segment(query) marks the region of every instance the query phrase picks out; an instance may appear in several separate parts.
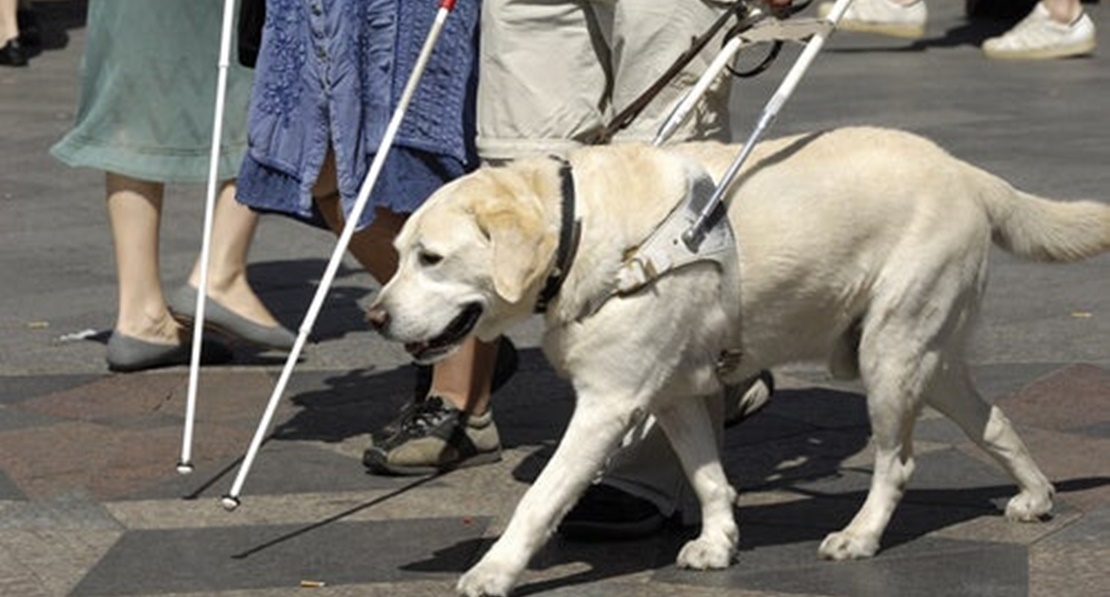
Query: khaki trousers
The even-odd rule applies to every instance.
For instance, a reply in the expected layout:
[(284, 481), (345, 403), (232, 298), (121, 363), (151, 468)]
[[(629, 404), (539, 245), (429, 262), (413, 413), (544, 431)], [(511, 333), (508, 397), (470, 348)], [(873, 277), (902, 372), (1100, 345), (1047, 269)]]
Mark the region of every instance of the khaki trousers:
[[(477, 118), (479, 155), (486, 161), (505, 161), (538, 154), (563, 153), (585, 142), (654, 83), (718, 17), (724, 4), (702, 0), (483, 0)], [(618, 141), (651, 141), (673, 106), (705, 70), (722, 44), (715, 39), (654, 99), (635, 122), (613, 140)], [(728, 100), (731, 83), (727, 77), (718, 82), (674, 140), (705, 139), (729, 140)]]

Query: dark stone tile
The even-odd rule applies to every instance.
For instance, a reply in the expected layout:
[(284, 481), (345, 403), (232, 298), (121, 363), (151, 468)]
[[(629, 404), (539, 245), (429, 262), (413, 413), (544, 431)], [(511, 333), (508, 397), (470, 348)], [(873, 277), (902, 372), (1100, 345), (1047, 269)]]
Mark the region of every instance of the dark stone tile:
[[(847, 525), (864, 503), (866, 490), (832, 495), (814, 495), (808, 498), (778, 503), (742, 507), (737, 518), (741, 527), (741, 547), (755, 549), (788, 543), (809, 542), (820, 542), (828, 533), (839, 530)], [(978, 503), (967, 505), (958, 503), (952, 504), (923, 503), (904, 499), (895, 511), (882, 539), (882, 550), (886, 550), (910, 542), (915, 542), (936, 531), (961, 523), (983, 517), (999, 517), (1002, 513), (984, 498)], [(755, 525), (756, 534), (749, 533), (749, 525)], [(771, 528), (760, 531), (763, 526)]]
[(77, 387), (103, 377), (99, 375), (37, 375), (15, 376), (0, 376), (0, 405), (17, 403), (30, 398), (57, 393)]
[(1016, 491), (1016, 486), (1010, 477), (999, 468), (973, 458), (957, 449), (946, 449), (917, 455), (914, 473), (909, 482), (905, 500), (929, 503), (984, 505), (985, 500), (1002, 495), (1007, 497)]
[[(546, 595), (550, 594), (587, 595), (626, 594), (622, 591), (614, 591), (612, 584), (605, 581), (647, 571), (664, 569), (675, 566), (675, 559), (681, 547), (693, 535), (690, 529), (670, 528), (651, 537), (635, 540), (614, 542), (571, 541), (555, 535), (530, 562), (529, 573), (524, 576), (523, 581), (514, 591), (513, 595)], [(554, 576), (544, 571), (555, 566), (572, 562), (585, 564), (587, 569), (567, 575)], [(530, 580), (529, 575), (547, 577), (540, 580)], [(642, 594), (640, 590), (632, 594)]]
[(27, 498), (11, 479), (0, 469), (0, 501), (19, 501), (26, 500)]
[(7, 431), (23, 429), (48, 425), (63, 420), (63, 419), (39, 413), (31, 412), (27, 412), (14, 406), (6, 406), (0, 405), (0, 433)]
[(169, 412), (175, 396), (184, 396), (187, 373), (150, 373), (103, 376), (83, 384), (71, 386), (56, 392), (45, 394), (24, 401), (18, 406), (23, 410), (65, 419), (106, 423), (127, 418), (140, 417)]
[(1103, 421), (1087, 426), (1083, 426), (1073, 429), (1072, 432), (1078, 434), (1091, 437), (1106, 438), (1110, 438), (1110, 421)]
[[(242, 498), (245, 502), (253, 495), (278, 495), (304, 493), (354, 491), (384, 489), (400, 489), (414, 482), (414, 478), (376, 476), (367, 473), (361, 461), (301, 442), (270, 441), (264, 443), (257, 455), (243, 485)], [(127, 494), (123, 499), (165, 499), (178, 498), (197, 499), (218, 498), (229, 491), (241, 465), (241, 458), (227, 463), (199, 462), (190, 475), (177, 475), (172, 462), (167, 462), (160, 480), (137, 491)], [(248, 446), (244, 443), (242, 447), (244, 452)]]
[(127, 532), (71, 592), (76, 596), (109, 595), (153, 595), (167, 593), (207, 593), (240, 589), (281, 588), (296, 590), (301, 580), (325, 581), (328, 585), (432, 579), (443, 579), (445, 592), (453, 583), (453, 577), (470, 565), (482, 543), (479, 539), (488, 523), (486, 519), (440, 518), (361, 522), (330, 521), (308, 526), (287, 525), (136, 531)]
[[(886, 550), (870, 560), (843, 562), (827, 562), (819, 560), (816, 552), (819, 541), (796, 543), (776, 543), (771, 546), (743, 551), (737, 564), (726, 570), (706, 573), (664, 568), (654, 575), (655, 580), (681, 584), (794, 594), (863, 597), (935, 597), (939, 595), (968, 595), (1002, 597), (1024, 597), (1027, 593), (1028, 579), (1027, 554), (1025, 548), (1009, 545), (930, 538)], [(777, 534), (778, 528), (757, 529), (750, 524), (746, 531), (750, 534)]]
[(914, 440), (953, 444), (960, 444), (969, 441), (967, 436), (959, 426), (946, 418), (933, 418), (935, 419), (920, 420), (916, 423), (914, 431)]
[(0, 528), (33, 530), (40, 531), (63, 530), (67, 531), (88, 530), (121, 530), (121, 524), (93, 497), (81, 490), (75, 490), (45, 499), (25, 502), (8, 509), (0, 520)]

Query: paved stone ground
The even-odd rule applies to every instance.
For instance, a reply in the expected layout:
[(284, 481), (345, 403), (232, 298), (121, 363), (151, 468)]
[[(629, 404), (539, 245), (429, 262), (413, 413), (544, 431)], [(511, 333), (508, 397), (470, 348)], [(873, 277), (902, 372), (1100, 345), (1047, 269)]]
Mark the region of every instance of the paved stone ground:
[[(231, 514), (218, 507), (282, 364), (280, 355), (239, 350), (235, 365), (203, 370), (192, 476), (176, 474), (188, 372), (181, 368), (126, 376), (105, 372), (102, 346), (113, 317), (114, 281), (100, 174), (61, 167), (45, 151), (71, 124), (81, 50), (83, 1), (38, 2), (51, 26), (47, 49), (27, 70), (0, 69), (0, 546), (0, 595), (284, 595), (303, 590), (322, 595), (444, 595), (505, 524), (514, 503), (546, 461), (572, 408), (572, 396), (535, 349), (538, 331), (534, 322), (513, 334), (522, 351), (522, 369), (494, 401), (506, 449), (502, 463), (427, 479), (389, 479), (365, 475), (358, 460), (369, 429), (387, 420), (410, 391), (411, 373), (401, 352), (364, 330), (358, 311), (375, 286), (352, 262), (343, 267), (310, 346), (276, 415), (276, 426), (245, 485), (242, 506)], [(983, 318), (970, 351), (982, 392), (1004, 407), (1059, 491), (1055, 517), (1041, 524), (1009, 524), (999, 514), (1014, 485), (949, 423), (928, 412), (918, 426), (918, 471), (876, 558), (852, 563), (821, 563), (814, 552), (824, 534), (843, 525), (863, 500), (870, 464), (864, 401), (857, 386), (834, 384), (818, 369), (801, 366), (779, 371), (782, 390), (763, 416), (728, 433), (724, 460), (731, 480), (744, 491), (738, 506), (743, 526), (739, 564), (724, 572), (696, 573), (675, 570), (673, 556), (690, 531), (676, 527), (651, 540), (617, 544), (583, 544), (554, 539), (523, 577), (518, 595), (1102, 596), (1110, 593), (1110, 271), (1110, 255), (1068, 267), (1027, 264), (997, 252)], [(1110, 198), (1110, 73), (1101, 57), (1037, 64), (998, 64), (982, 58), (975, 45), (1005, 23), (964, 20), (961, 6), (934, 2), (927, 38), (914, 44), (842, 33), (834, 38), (781, 116), (778, 134), (860, 122), (914, 129), (1028, 190), (1056, 197)], [(251, 274), (264, 298), (287, 324), (296, 327), (332, 247), (331, 237), (284, 220), (266, 218), (256, 244)], [(171, 188), (162, 254), (168, 288), (181, 283), (199, 245), (202, 188)], [(737, 132), (742, 135), (783, 70), (739, 84)], [(1102, 31), (1110, 31), (1110, 9), (1098, 4), (1086, 7)], [(303, 580), (324, 582), (325, 588), (298, 588)]]

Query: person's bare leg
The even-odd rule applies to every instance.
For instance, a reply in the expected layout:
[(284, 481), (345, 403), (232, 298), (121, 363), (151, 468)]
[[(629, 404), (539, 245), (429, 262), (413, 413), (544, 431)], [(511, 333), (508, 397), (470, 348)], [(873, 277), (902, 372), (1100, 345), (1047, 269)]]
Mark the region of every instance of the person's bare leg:
[[(481, 415), (488, 409), (490, 397), (490, 381), (496, 359), (497, 344), (487, 344), (471, 339), (453, 354), (434, 366), (431, 393), (442, 397), (460, 411)], [(348, 250), (377, 281), (383, 284), (391, 278), (397, 267), (397, 256), (392, 242), (407, 218), (384, 209), (376, 209), (374, 223), (353, 235)], [(336, 191), (334, 166), (330, 154), (322, 169), (314, 192), (318, 208), (331, 229), (339, 235), (344, 225), (342, 208)]]
[(19, 33), (17, 16), (18, 10), (18, 0), (0, 0), (0, 46), (4, 45), (11, 40), (19, 37)]
[(490, 385), (498, 348), (498, 343), (484, 343), (471, 338), (452, 355), (438, 363), (434, 368), (431, 393), (443, 397), (456, 408), (464, 412), (481, 415), (489, 408), (490, 396)]
[(1055, 21), (1065, 24), (1069, 24), (1075, 21), (1079, 17), (1083, 10), (1080, 0), (1040, 0)]
[[(213, 216), (207, 284), (208, 296), (237, 314), (263, 326), (272, 327), (279, 323), (256, 295), (247, 278), (247, 259), (259, 217), (257, 213), (236, 201), (235, 196), (236, 187), (233, 181), (226, 181), (220, 188)], [(197, 259), (189, 279), (189, 284), (195, 288), (199, 285), (201, 263)]]
[(113, 173), (106, 173), (107, 204), (115, 251), (118, 282), (118, 313), (115, 329), (125, 335), (149, 342), (168, 344), (176, 344), (182, 341), (183, 328), (170, 316), (161, 287), (159, 261), (159, 234), (164, 184), (139, 180)]

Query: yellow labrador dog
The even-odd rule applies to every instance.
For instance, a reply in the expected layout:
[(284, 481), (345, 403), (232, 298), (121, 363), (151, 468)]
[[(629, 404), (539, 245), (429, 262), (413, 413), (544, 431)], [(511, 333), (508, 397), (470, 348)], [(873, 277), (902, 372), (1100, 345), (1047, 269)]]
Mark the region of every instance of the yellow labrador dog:
[[(623, 262), (685, 197), (699, 172), (719, 178), (738, 148), (714, 144), (681, 145), (666, 149), (635, 145), (586, 148), (569, 155), (569, 169), (546, 157), (478, 171), (444, 187), (410, 218), (396, 240), (401, 266), (371, 307), (368, 318), (386, 337), (403, 343), (417, 361), (431, 362), (448, 354), (470, 335), (491, 341), (546, 302), (544, 350), (553, 365), (570, 379), (577, 394), (576, 409), (555, 455), (521, 501), (502, 536), (457, 585), (467, 595), (507, 595), (529, 561), (616, 448), (625, 432), (649, 413), (656, 418), (678, 454), (701, 504), (703, 525), (699, 535), (680, 550), (677, 565), (699, 569), (727, 567), (735, 557), (738, 531), (733, 512), (735, 495), (722, 470), (704, 397), (763, 369), (795, 361), (826, 361), (835, 374), (860, 376), (865, 385), (876, 453), (873, 481), (864, 505), (847, 527), (828, 536), (819, 549), (822, 558), (847, 559), (872, 556), (915, 466), (910, 438), (915, 417), (926, 404), (953, 419), (1012, 476), (1021, 491), (1005, 507), (1008, 519), (1034, 522), (1050, 512), (1054, 491), (1003, 414), (976, 393), (964, 361), (964, 345), (986, 283), (988, 253), (992, 242), (1019, 256), (1046, 261), (1075, 261), (1110, 249), (1110, 205), (1087, 201), (1059, 202), (1035, 197), (909, 133), (873, 128), (849, 128), (765, 142), (754, 151), (733, 188), (728, 215), (738, 243), (739, 277), (725, 277), (715, 263), (696, 263), (669, 272), (632, 294), (614, 292)], [(719, 358), (728, 351), (741, 357), (723, 376)]]

